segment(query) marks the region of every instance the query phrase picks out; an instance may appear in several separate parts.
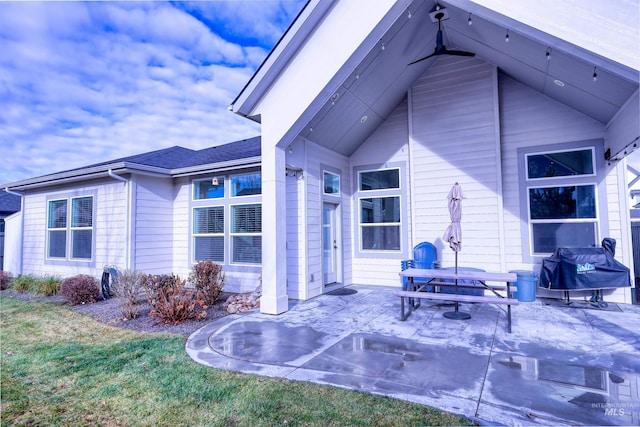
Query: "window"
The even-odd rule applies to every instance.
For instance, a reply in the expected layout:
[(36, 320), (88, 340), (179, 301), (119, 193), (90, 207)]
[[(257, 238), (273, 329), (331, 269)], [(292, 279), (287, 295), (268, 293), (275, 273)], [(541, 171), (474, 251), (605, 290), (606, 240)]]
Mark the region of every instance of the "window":
[(257, 264), (261, 263), (262, 248), (261, 233), (262, 229), (261, 210), (261, 204), (249, 204), (245, 205), (235, 205), (231, 206), (231, 232), (232, 262), (237, 263), (244, 263)]
[(194, 208), (193, 225), (194, 257), (195, 261), (209, 261), (224, 262), (224, 206), (213, 206), (215, 207)]
[(234, 197), (256, 195), (261, 195), (261, 176), (260, 172), (243, 175), (233, 176), (229, 179), (231, 179), (231, 196)]
[(229, 266), (235, 264), (236, 268), (244, 271), (254, 269), (260, 266), (262, 258), (261, 175), (259, 171), (230, 176), (217, 176), (193, 180), (192, 185), (193, 198), (191, 202), (192, 214), (190, 256), (192, 262), (208, 260)]
[[(91, 260), (93, 255), (93, 196), (65, 199), (49, 200), (48, 205), (47, 238), (47, 255), (49, 259), (72, 260)], [(71, 203), (70, 217), (68, 207)]]
[(594, 175), (594, 170), (593, 149), (585, 149), (561, 152), (542, 153), (527, 155), (527, 172), (529, 180), (544, 178), (586, 175)]
[(598, 243), (598, 193), (596, 177), (595, 147), (582, 147), (578, 149), (530, 153), (525, 154), (526, 209), (529, 228), (530, 250), (532, 255), (546, 256), (560, 247), (591, 247)]
[(327, 171), (323, 171), (323, 181), (324, 187), (323, 192), (325, 195), (338, 196), (340, 195), (340, 176), (336, 174)]
[(358, 226), (360, 233), (360, 251), (388, 251), (397, 252), (401, 251), (402, 214), (400, 186), (400, 168), (372, 171), (362, 171), (358, 173)]
[(193, 196), (194, 200), (215, 199), (224, 197), (224, 178), (216, 177), (210, 179), (196, 180), (193, 184)]

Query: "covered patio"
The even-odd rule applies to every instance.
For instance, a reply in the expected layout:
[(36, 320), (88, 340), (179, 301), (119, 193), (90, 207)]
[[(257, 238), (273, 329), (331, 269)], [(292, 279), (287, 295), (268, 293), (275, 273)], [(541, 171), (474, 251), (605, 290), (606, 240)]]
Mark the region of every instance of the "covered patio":
[[(559, 247), (591, 247), (608, 237), (617, 240), (617, 260), (628, 266), (632, 263), (625, 157), (639, 146), (639, 75), (637, 1), (620, 2), (613, 7), (592, 0), (542, 1), (515, 4), (493, 0), (382, 0), (368, 3), (312, 0), (305, 8), (230, 106), (231, 111), (261, 124), (262, 199), (270, 202), (262, 205), (262, 312), (276, 315), (287, 311), (289, 299), (308, 300), (338, 287), (358, 284), (395, 286), (399, 261), (409, 258), (411, 248), (424, 240), (436, 244), (443, 265), (454, 265), (453, 253), (442, 249), (442, 233), (450, 219), (444, 202), (452, 183), (459, 182), (467, 194), (465, 228), (465, 249), (460, 265), (498, 272), (521, 270), (539, 271), (542, 260)], [(555, 194), (564, 193), (585, 210), (564, 209), (560, 197), (536, 197), (548, 188)], [(626, 288), (607, 297), (612, 301), (631, 303), (631, 294)], [(543, 168), (535, 159), (550, 159)]]
[(506, 314), (499, 307), (487, 304), (464, 304), (464, 310), (472, 314), (469, 320), (451, 320), (442, 316), (452, 305), (441, 301), (426, 302), (405, 323), (398, 319), (399, 298), (392, 297), (393, 287), (352, 286), (303, 302), (290, 301), (289, 311), (278, 316), (262, 314), (256, 310), (240, 315), (232, 315), (204, 327), (188, 338), (186, 352), (197, 362), (214, 368), (342, 387), (422, 404), (465, 416), (481, 425), (639, 425), (640, 415), (640, 306), (610, 303), (606, 311), (577, 300), (571, 308), (558, 301), (543, 299), (518, 305), (514, 311), (512, 334), (505, 331)]

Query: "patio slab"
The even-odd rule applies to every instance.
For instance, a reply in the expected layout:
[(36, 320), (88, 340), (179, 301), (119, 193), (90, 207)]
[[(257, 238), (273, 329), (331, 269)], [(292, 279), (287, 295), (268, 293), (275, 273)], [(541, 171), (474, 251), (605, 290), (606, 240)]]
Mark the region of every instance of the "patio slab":
[(640, 425), (640, 306), (616, 305), (608, 311), (560, 306), (539, 300), (513, 307), (513, 334), (506, 333), (506, 314), (501, 307), (488, 304), (461, 304), (461, 310), (471, 314), (470, 320), (449, 320), (442, 315), (453, 308), (451, 304), (426, 302), (404, 322), (399, 320), (399, 298), (391, 296), (393, 289), (368, 286), (350, 286), (357, 292), (349, 295), (324, 295), (305, 302), (291, 302), (290, 310), (278, 316), (266, 315), (255, 311), (229, 316), (207, 325), (191, 335), (186, 344), (186, 351), (197, 362), (216, 368), (348, 388), (422, 404), (465, 416), (481, 424), (504, 425)]

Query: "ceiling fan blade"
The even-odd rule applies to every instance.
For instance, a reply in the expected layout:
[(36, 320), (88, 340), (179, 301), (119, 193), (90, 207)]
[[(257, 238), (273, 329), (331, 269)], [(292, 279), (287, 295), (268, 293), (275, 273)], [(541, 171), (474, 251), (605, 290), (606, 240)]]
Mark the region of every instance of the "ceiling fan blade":
[(441, 26), (441, 22), (442, 18), (446, 16), (445, 13), (441, 12), (433, 16), (438, 20), (438, 30), (436, 36), (436, 45), (435, 49), (433, 53), (427, 56), (414, 61), (407, 65), (412, 65), (430, 58), (434, 56), (442, 55), (446, 55), (463, 56), (471, 57), (475, 56), (475, 53), (463, 51), (455, 50), (448, 50), (444, 44), (443, 37), (443, 32)]
[(408, 65), (412, 65), (430, 58), (432, 57), (441, 54), (436, 51), (436, 52), (433, 53), (427, 56), (414, 61), (408, 64)]
[(459, 56), (463, 56), (474, 57), (475, 55), (475, 53), (463, 51), (453, 50), (448, 50), (444, 49), (446, 50), (442, 53), (445, 54)]

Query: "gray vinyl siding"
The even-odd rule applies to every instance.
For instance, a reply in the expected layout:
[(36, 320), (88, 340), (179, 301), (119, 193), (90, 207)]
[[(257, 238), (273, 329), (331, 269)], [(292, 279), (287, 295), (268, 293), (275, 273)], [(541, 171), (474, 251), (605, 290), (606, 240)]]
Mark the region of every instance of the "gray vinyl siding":
[[(348, 159), (322, 147), (308, 140), (305, 145), (307, 162), (305, 173), (306, 193), (306, 218), (307, 280), (306, 286), (307, 298), (323, 294), (322, 263), (322, 251), (321, 236), (322, 230), (322, 202), (323, 170), (322, 165), (329, 165), (336, 170), (340, 170), (341, 180), (341, 196), (340, 200), (341, 218), (342, 277), (337, 280), (346, 285), (351, 284), (351, 256), (352, 252), (351, 231), (351, 198), (348, 190), (351, 188)], [(299, 261), (304, 263), (304, 259)]]
[(538, 270), (539, 266), (534, 265), (525, 254), (529, 251), (521, 237), (523, 232), (527, 233), (527, 212), (520, 212), (520, 184), (518, 178), (518, 149), (537, 146), (556, 145), (561, 148), (561, 144), (575, 141), (596, 139), (604, 137), (604, 126), (597, 122), (505, 76), (501, 76), (499, 85), (502, 139), (503, 173), (505, 220), (505, 232), (510, 238), (506, 239), (506, 260), (509, 267), (515, 269), (524, 268)]
[(292, 171), (287, 173), (286, 184), (286, 199), (287, 207), (286, 211), (287, 219), (287, 291), (289, 298), (296, 299), (307, 299), (306, 278), (306, 239), (305, 216), (304, 179), (302, 171)]
[(166, 274), (172, 272), (173, 261), (172, 257), (173, 251), (173, 188), (171, 179), (143, 176), (137, 176), (136, 181), (135, 240), (135, 269), (148, 274)]
[(415, 229), (416, 241), (431, 241), (438, 249), (438, 257), (444, 268), (455, 265), (455, 254), (441, 238), (450, 221), (447, 195), (454, 183), (459, 182), (466, 198), (462, 201), (462, 248), (458, 257), (459, 266), (480, 268), (490, 271), (501, 271), (501, 186), (499, 180), (500, 168), (498, 122), (496, 103), (496, 75), (494, 67), (477, 59), (461, 58), (441, 58), (411, 87), (412, 109), (412, 144), (414, 192)]
[[(124, 183), (110, 179), (101, 182), (97, 181), (89, 182), (82, 186), (63, 186), (51, 191), (29, 192), (24, 198), (24, 210), (23, 261), (22, 270), (23, 274), (70, 276), (78, 274), (89, 274), (99, 279), (105, 265), (115, 265), (122, 269), (126, 264), (126, 188)], [(95, 199), (94, 204), (95, 208), (94, 243), (95, 252), (91, 263), (57, 263), (53, 264), (45, 262), (46, 249), (47, 217), (47, 200), (58, 197), (65, 197), (70, 194), (77, 195), (93, 195)]]
[(173, 271), (185, 279), (188, 275), (192, 264), (189, 259), (191, 234), (190, 223), (190, 216), (192, 215), (189, 202), (191, 197), (191, 178), (183, 177), (175, 180), (174, 184), (173, 207)]
[[(517, 166), (518, 162), (517, 153), (520, 148), (553, 144), (559, 147), (568, 142), (601, 139), (605, 137), (605, 126), (565, 106), (542, 95), (508, 77), (501, 75), (499, 88), (501, 117), (505, 224), (505, 234), (514, 238), (506, 238), (506, 260), (508, 269), (523, 269), (539, 271), (541, 260), (531, 262), (523, 251), (528, 251), (521, 237), (523, 232), (527, 232), (527, 213), (520, 210), (520, 191)], [(626, 200), (625, 180), (623, 176), (624, 161), (618, 164), (606, 165), (604, 171), (605, 177), (598, 185), (604, 188), (606, 201), (599, 200), (599, 209), (605, 213), (600, 216), (600, 233), (606, 232), (606, 237), (617, 239), (616, 258), (626, 265), (632, 265), (630, 246), (630, 231), (626, 229), (628, 221), (624, 219), (628, 207), (622, 205), (621, 200)], [(620, 289), (606, 298), (610, 301), (623, 302), (626, 298), (624, 290)], [(540, 296), (561, 297), (556, 293), (539, 291)]]
[[(406, 173), (403, 180), (406, 186), (402, 190), (402, 197), (406, 198), (405, 206), (409, 207), (411, 202), (410, 185), (410, 175), (408, 147), (408, 106), (405, 99), (375, 132), (365, 141), (351, 157), (352, 170), (358, 166), (369, 165), (404, 164)], [(400, 261), (406, 257), (412, 247), (411, 228), (411, 209), (407, 209), (402, 219), (405, 223), (403, 229), (408, 230), (408, 236), (402, 236), (403, 246), (403, 253), (396, 256), (387, 255), (378, 257), (371, 256), (365, 257), (353, 256), (353, 283), (369, 285), (376, 285), (395, 286), (399, 284), (398, 272), (400, 268)], [(353, 229), (353, 245), (359, 245), (359, 230)], [(357, 190), (357, 182), (352, 182), (352, 194)], [(352, 209), (357, 209), (355, 200), (352, 205)], [(355, 210), (354, 215), (359, 214)]]

